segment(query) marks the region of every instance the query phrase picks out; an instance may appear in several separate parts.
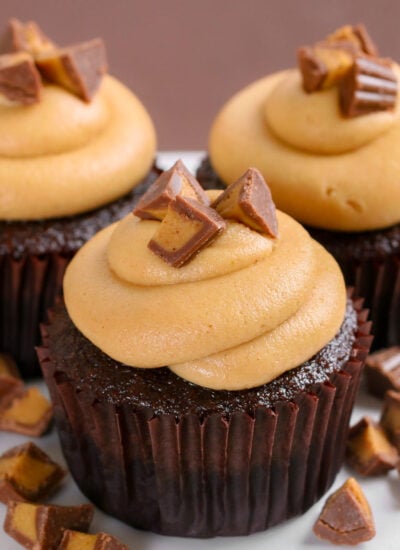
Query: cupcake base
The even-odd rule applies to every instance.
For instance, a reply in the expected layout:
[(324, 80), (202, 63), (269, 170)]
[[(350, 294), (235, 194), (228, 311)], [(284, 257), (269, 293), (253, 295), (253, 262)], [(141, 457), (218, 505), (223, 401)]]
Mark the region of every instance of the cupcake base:
[(41, 375), (34, 347), (40, 342), (39, 323), (45, 321), (47, 309), (53, 305), (56, 297), (62, 293), (62, 280), (67, 264), (78, 249), (99, 230), (129, 213), (138, 199), (159, 175), (159, 171), (155, 166), (145, 179), (126, 196), (94, 211), (69, 218), (38, 221), (14, 222), (0, 221), (0, 351), (10, 353), (17, 362), (21, 374), (25, 377)]
[(76, 330), (62, 305), (57, 307), (43, 333), (44, 343), (38, 352), (42, 368), (55, 408), (55, 417), (64, 453), (74, 478), (84, 493), (103, 510), (136, 527), (168, 535), (199, 537), (243, 535), (262, 530), (306, 511), (331, 485), (342, 462), (349, 420), (363, 365), (371, 340), (365, 311), (361, 310), (360, 300), (348, 305), (346, 319), (336, 338), (308, 362), (262, 387), (236, 392), (218, 392), (195, 386), (177, 377), (168, 369), (133, 369), (111, 360)]

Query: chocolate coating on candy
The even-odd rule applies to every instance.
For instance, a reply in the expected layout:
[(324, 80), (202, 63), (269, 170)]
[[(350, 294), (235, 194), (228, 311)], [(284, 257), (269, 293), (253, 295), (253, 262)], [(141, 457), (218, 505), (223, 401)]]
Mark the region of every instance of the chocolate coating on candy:
[[(380, 424), (385, 431), (390, 440), (400, 453), (400, 392), (388, 390), (385, 395), (382, 413), (380, 421)], [(398, 466), (400, 468), (400, 458)]]
[(16, 104), (27, 105), (31, 105), (39, 102), (41, 97), (42, 84), (39, 72), (37, 70), (32, 58), (28, 54), (22, 53), (17, 53), (13, 54), (7, 54), (0, 56), (0, 93), (9, 101)]
[(376, 45), (373, 41), (366, 29), (365, 25), (359, 24), (353, 27), (353, 31), (354, 35), (358, 38), (362, 51), (368, 55), (375, 56), (379, 55), (378, 49)]
[(302, 47), (298, 51), (298, 64), (303, 77), (303, 86), (305, 91), (309, 93), (325, 88), (329, 88), (338, 82), (347, 72), (350, 69), (355, 57), (361, 55), (377, 55), (377, 48), (369, 36), (364, 25), (361, 24), (353, 27), (349, 25), (340, 28), (330, 35), (323, 41), (311, 46)]
[(85, 547), (85, 550), (130, 550), (127, 546), (114, 537), (105, 533), (100, 533), (93, 535), (91, 535), (70, 530), (65, 530), (61, 543), (57, 550), (74, 550)]
[(360, 420), (357, 424), (350, 429), (346, 455), (347, 461), (349, 465), (362, 475), (371, 476), (381, 475), (396, 467), (399, 457), (396, 449), (390, 443), (381, 427), (372, 421), (368, 416)]
[(368, 391), (378, 397), (383, 397), (387, 390), (391, 390), (400, 391), (400, 346), (395, 346), (378, 351), (368, 356), (366, 360), (365, 369)]
[(107, 71), (107, 63), (104, 42), (100, 39), (95, 39), (90, 41), (78, 44), (62, 49), (56, 49), (45, 52), (37, 56), (36, 62), (43, 76), (49, 80), (65, 88), (79, 97), (88, 102), (92, 99), (99, 87), (103, 76)]
[(168, 170), (164, 171), (142, 197), (133, 212), (138, 218), (145, 219), (162, 220), (165, 216), (170, 202), (178, 195), (194, 199), (206, 205), (209, 205), (209, 200), (203, 189), (181, 160), (179, 160)]
[(214, 202), (211, 206), (224, 218), (233, 219), (243, 223), (256, 231), (262, 232), (274, 238), (278, 236), (278, 226), (275, 205), (272, 199), (271, 193), (261, 173), (255, 168), (250, 168), (239, 179), (228, 187)]
[(66, 473), (59, 465), (51, 460), (50, 457), (32, 442), (29, 442), (13, 448), (0, 456), (0, 501), (6, 503), (12, 500), (17, 501), (32, 500), (34, 501), (42, 499), (52, 494), (64, 477)]
[(346, 117), (354, 117), (378, 111), (392, 110), (395, 107), (397, 95), (398, 85), (396, 76), (391, 66), (390, 60), (384, 59), (376, 59), (357, 57), (351, 69), (343, 79), (340, 85), (340, 104), (342, 112)]
[(37, 388), (33, 387), (31, 388), (18, 390), (11, 395), (9, 399), (2, 401), (0, 405), (0, 431), (8, 431), (33, 436), (40, 436), (46, 432), (53, 417), (53, 410), (49, 401), (41, 394)]
[(328, 36), (326, 40), (329, 43), (338, 43), (352, 45), (356, 51), (362, 52), (368, 55), (374, 56), (378, 56), (378, 50), (375, 44), (369, 35), (366, 28), (362, 23), (354, 26), (348, 25), (341, 27)]
[(35, 22), (31, 21), (24, 23), (14, 17), (9, 22), (6, 30), (0, 42), (0, 53), (22, 52), (20, 51), (27, 52), (33, 56), (35, 56), (39, 53), (56, 47), (56, 45), (46, 36)]
[(65, 529), (72, 529), (82, 531), (88, 531), (94, 512), (94, 508), (91, 504), (76, 506), (71, 506), (41, 505), (23, 502), (10, 502), (8, 506), (7, 513), (4, 525), (4, 530), (19, 543), (27, 548), (45, 550), (55, 550), (59, 546)]
[(313, 47), (303, 47), (298, 50), (298, 64), (303, 77), (303, 87), (306, 92), (310, 93), (324, 88), (328, 88), (336, 83), (350, 68), (353, 60), (352, 51), (352, 47), (350, 45), (350, 52), (347, 42), (343, 46), (325, 43), (321, 43)]
[(321, 539), (330, 541), (334, 544), (342, 544), (355, 545), (372, 539), (375, 535), (375, 529), (373, 517), (369, 504), (364, 495), (360, 486), (354, 478), (349, 478), (341, 487), (328, 498), (320, 515), (313, 529), (314, 533)]
[(173, 267), (180, 267), (186, 263), (205, 246), (211, 243), (214, 238), (225, 229), (226, 223), (217, 212), (211, 208), (194, 200), (177, 195), (173, 201), (169, 204), (167, 213), (158, 230), (148, 245), (152, 251)]
[[(23, 52), (30, 56), (33, 67), (33, 60), (45, 78), (65, 88), (87, 102), (91, 100), (101, 84), (102, 77), (107, 71), (107, 62), (104, 44), (101, 38), (81, 43), (60, 49), (49, 39), (45, 36), (35, 22), (23, 23), (16, 19), (11, 19), (8, 28), (0, 44), (0, 51), (11, 52)], [(39, 94), (35, 101), (19, 100), (20, 103), (28, 104), (39, 101)], [(25, 74), (25, 89), (29, 90), (32, 96), (31, 85), (28, 89), (27, 78)], [(39, 75), (35, 67), (35, 72)]]

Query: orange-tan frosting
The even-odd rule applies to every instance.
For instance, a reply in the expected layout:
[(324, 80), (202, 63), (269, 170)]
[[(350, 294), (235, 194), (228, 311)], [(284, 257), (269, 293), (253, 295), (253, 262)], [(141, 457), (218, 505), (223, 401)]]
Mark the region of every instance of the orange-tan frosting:
[[(399, 99), (394, 111), (377, 112), (353, 118), (344, 118), (340, 112), (337, 86), (310, 94), (303, 91), (300, 72), (294, 69), (272, 75), (255, 82), (234, 96), (223, 108), (216, 119), (211, 132), (209, 145), (211, 161), (218, 174), (228, 184), (237, 179), (250, 164), (262, 172), (270, 187), (277, 206), (303, 223), (322, 228), (346, 231), (359, 231), (383, 228), (400, 222), (400, 108)], [(400, 77), (400, 68), (394, 64), (395, 73)]]
[(30, 107), (5, 104), (0, 104), (0, 219), (13, 220), (32, 220), (73, 215), (88, 211), (114, 200), (128, 192), (146, 175), (154, 159), (156, 144), (154, 128), (150, 118), (140, 101), (129, 90), (113, 77), (105, 76), (98, 92), (91, 103), (86, 103), (58, 86), (45, 84), (40, 102)]
[(271, 239), (239, 223), (228, 221), (226, 231), (186, 265), (178, 269), (170, 266), (148, 249), (147, 244), (159, 225), (159, 221), (139, 220), (131, 215), (101, 231), (80, 250), (68, 267), (64, 282), (65, 302), (72, 321), (87, 338), (113, 359), (134, 367), (153, 368), (167, 365), (179, 376), (205, 387), (236, 390), (261, 385), (308, 359), (330, 341), (339, 329), (344, 317), (346, 294), (342, 274), (333, 259), (296, 221), (278, 211), (279, 238)]

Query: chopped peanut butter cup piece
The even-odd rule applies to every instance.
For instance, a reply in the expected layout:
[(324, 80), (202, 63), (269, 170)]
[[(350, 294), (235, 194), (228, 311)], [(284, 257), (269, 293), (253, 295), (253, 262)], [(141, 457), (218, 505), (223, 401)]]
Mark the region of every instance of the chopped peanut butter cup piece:
[(40, 28), (35, 22), (31, 21), (24, 23), (14, 17), (9, 22), (5, 33), (0, 41), (0, 52), (5, 53), (18, 52), (22, 51), (27, 52), (34, 57), (40, 53), (49, 50), (53, 49), (57, 46), (42, 32)]
[(397, 79), (392, 67), (391, 61), (386, 59), (359, 57), (355, 59), (351, 68), (340, 83), (340, 104), (343, 115), (349, 117), (354, 117), (378, 111), (393, 110), (396, 104), (398, 86)]
[(319, 42), (312, 46), (301, 47), (298, 51), (298, 63), (303, 79), (303, 87), (305, 91), (309, 93), (328, 88), (339, 82), (348, 72), (351, 68), (356, 57), (361, 56), (378, 56), (377, 49), (375, 45), (365, 29), (364, 25), (360, 24), (355, 26), (346, 25), (340, 28), (330, 35), (324, 41)]
[(363, 24), (359, 24), (354, 26), (348, 25), (342, 26), (327, 37), (325, 42), (332, 43), (348, 43), (353, 44), (357, 51), (373, 56), (378, 56), (378, 49), (372, 40)]
[(206, 205), (210, 202), (205, 192), (201, 186), (188, 170), (180, 159), (168, 170), (164, 171), (140, 199), (133, 212), (138, 217), (142, 219), (162, 220), (165, 217), (169, 203), (178, 195), (194, 199)]
[[(380, 424), (388, 436), (389, 439), (397, 449), (400, 454), (400, 392), (388, 390), (385, 395), (382, 413), (380, 421)], [(399, 465), (400, 467), (400, 460)]]
[(14, 393), (11, 400), (0, 406), (0, 431), (8, 431), (33, 436), (39, 436), (46, 432), (53, 417), (53, 408), (49, 401), (41, 394), (37, 388), (33, 387), (26, 390), (21, 390)]
[(114, 537), (105, 533), (99, 533), (94, 535), (82, 533), (76, 531), (66, 530), (63, 535), (61, 543), (57, 550), (130, 550), (127, 546)]
[(275, 238), (278, 234), (278, 228), (275, 205), (273, 201), (269, 188), (260, 172), (254, 168), (249, 168), (237, 181), (232, 184), (215, 200), (211, 206), (224, 218), (233, 219), (238, 221), (257, 231), (265, 233), (271, 237)]
[(12, 103), (24, 105), (31, 105), (39, 102), (41, 97), (42, 82), (38, 71), (31, 56), (27, 53), (19, 53), (0, 55), (0, 94), (8, 101)]
[(400, 391), (400, 346), (395, 346), (378, 351), (369, 355), (366, 360), (365, 369), (365, 373), (368, 391), (372, 394), (378, 397), (383, 397), (386, 391), (391, 390)]
[(79, 97), (88, 102), (92, 99), (99, 87), (103, 76), (107, 71), (107, 64), (104, 44), (101, 39), (94, 39), (94, 40), (82, 43), (61, 49), (54, 49), (50, 51), (39, 54), (36, 59), (36, 63), (44, 77), (50, 81), (59, 85), (65, 88)]
[(216, 211), (209, 207), (192, 199), (177, 195), (174, 200), (169, 203), (167, 213), (154, 236), (147, 246), (167, 263), (174, 267), (180, 267), (186, 263), (204, 247), (212, 242), (226, 227), (226, 223)]
[(30, 500), (35, 501), (45, 498), (54, 492), (66, 474), (65, 470), (61, 468), (58, 464), (52, 461), (49, 456), (31, 442), (13, 448), (0, 456), (0, 501), (6, 503), (11, 500), (18, 501)]
[(353, 63), (354, 56), (347, 46), (343, 48), (335, 47), (326, 43), (321, 43), (313, 47), (303, 47), (298, 50), (298, 63), (303, 79), (303, 87), (306, 92), (310, 93), (321, 89), (325, 89), (330, 87), (337, 83), (349, 70)]
[(365, 417), (349, 430), (349, 434), (346, 451), (346, 458), (349, 465), (360, 474), (368, 476), (374, 476), (384, 474), (396, 467), (399, 460), (399, 456), (397, 450), (389, 441), (382, 427), (372, 421), (369, 417)]
[(5, 402), (5, 400), (9, 401), (12, 397), (13, 394), (17, 389), (22, 388), (23, 384), (16, 364), (14, 360), (10, 355), (6, 354), (0, 353), (0, 408)]
[(328, 498), (318, 519), (313, 528), (314, 533), (321, 539), (329, 541), (334, 544), (341, 545), (355, 545), (372, 539), (375, 535), (375, 526), (371, 510), (368, 502), (360, 486), (354, 478), (349, 478), (341, 487)]
[(94, 510), (93, 505), (66, 506), (46, 505), (42, 505), (24, 502), (9, 502), (4, 527), (5, 532), (26, 548), (34, 550), (54, 550), (58, 549), (65, 530), (70, 529), (80, 531), (87, 531), (93, 518)]

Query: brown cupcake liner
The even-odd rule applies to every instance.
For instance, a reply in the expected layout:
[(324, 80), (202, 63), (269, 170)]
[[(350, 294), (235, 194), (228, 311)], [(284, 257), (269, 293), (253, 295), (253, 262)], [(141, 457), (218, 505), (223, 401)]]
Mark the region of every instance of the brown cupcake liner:
[(73, 252), (66, 254), (53, 253), (29, 256), (17, 260), (13, 258), (11, 254), (0, 255), (0, 351), (9, 353), (15, 358), (22, 376), (29, 377), (42, 374), (41, 373), (34, 347), (40, 342), (39, 324), (46, 320), (46, 310), (53, 305), (56, 297), (61, 294), (63, 277), (67, 264), (73, 256)]
[(385, 258), (358, 261), (347, 259), (336, 258), (344, 274), (346, 283), (354, 287), (356, 295), (365, 297), (365, 307), (370, 308), (370, 315), (373, 325), (374, 340), (373, 349), (377, 349), (400, 344), (400, 255), (392, 255)]
[(81, 490), (104, 511), (136, 527), (168, 535), (200, 537), (243, 535), (262, 530), (304, 512), (325, 493), (333, 482), (343, 460), (349, 421), (364, 361), (371, 343), (370, 326), (360, 301), (355, 301), (359, 325), (350, 360), (324, 383), (315, 384), (292, 401), (280, 402), (274, 407), (260, 406), (250, 413), (238, 412), (228, 418), (216, 413), (201, 418), (194, 414), (187, 414), (177, 418), (167, 414), (154, 415), (151, 408), (135, 409), (128, 405), (117, 406), (110, 402), (101, 402), (88, 390), (80, 390), (70, 381), (66, 372), (58, 371), (47, 346), (47, 338), (44, 330), (44, 345), (38, 351), (42, 369), (54, 403), (56, 421), (64, 453), (72, 473)]

